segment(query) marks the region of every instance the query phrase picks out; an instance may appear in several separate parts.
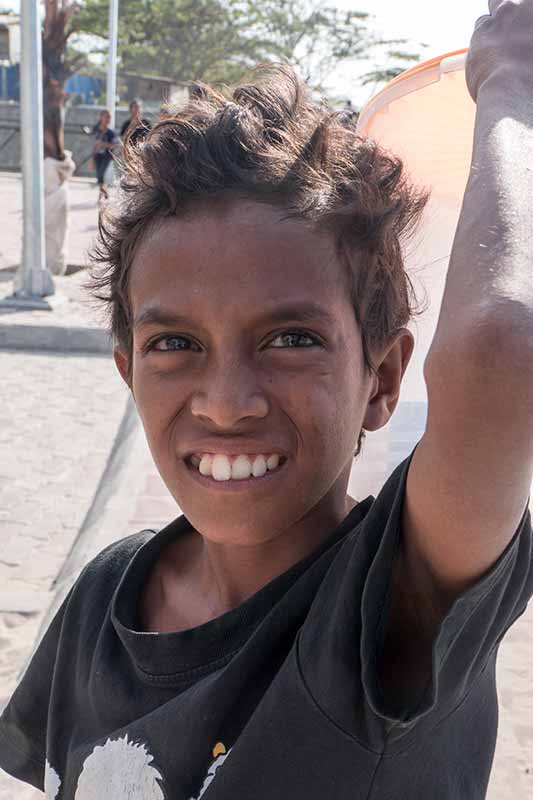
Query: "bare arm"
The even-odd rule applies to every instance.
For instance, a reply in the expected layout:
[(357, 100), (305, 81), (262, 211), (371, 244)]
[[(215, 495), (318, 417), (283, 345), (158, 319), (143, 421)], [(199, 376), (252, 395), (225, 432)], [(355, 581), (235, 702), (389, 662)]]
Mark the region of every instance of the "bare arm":
[(432, 356), (447, 347), (451, 338), (457, 338), (457, 326), (468, 335), (476, 333), (475, 325), (485, 333), (484, 323), (492, 327), (495, 321), (502, 322), (504, 335), (525, 337), (530, 346), (533, 342), (533, 224), (531, 214), (531, 200), (533, 196), (533, 75), (502, 72), (491, 77), (483, 84), (477, 96), (477, 110), (472, 165), (451, 256), (438, 326), (431, 350)]
[(472, 167), (454, 243), (437, 330), (424, 367), (429, 402), (427, 428), (409, 466), (402, 524), (402, 546), (396, 567), (390, 635), (417, 610), (416, 628), (425, 627), (429, 640), (454, 599), (477, 580), (494, 564), (511, 540), (526, 509), (533, 473), (533, 226), (531, 210), (533, 180), (533, 0), (493, 1), (494, 16), (477, 25), (471, 48), (468, 81), (477, 102), (477, 112)]

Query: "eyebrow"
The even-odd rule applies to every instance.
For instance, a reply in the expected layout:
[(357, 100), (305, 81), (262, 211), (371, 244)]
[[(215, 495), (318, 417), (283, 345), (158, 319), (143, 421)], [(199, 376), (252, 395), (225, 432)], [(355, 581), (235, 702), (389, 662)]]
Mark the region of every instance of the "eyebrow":
[[(314, 303), (299, 303), (279, 307), (271, 311), (264, 312), (255, 319), (256, 324), (280, 323), (285, 321), (296, 320), (303, 322), (321, 322), (329, 325), (334, 324), (335, 319), (324, 307)], [(173, 326), (190, 326), (196, 323), (190, 318), (161, 307), (148, 308), (137, 315), (133, 322), (133, 328), (136, 329), (150, 325)]]

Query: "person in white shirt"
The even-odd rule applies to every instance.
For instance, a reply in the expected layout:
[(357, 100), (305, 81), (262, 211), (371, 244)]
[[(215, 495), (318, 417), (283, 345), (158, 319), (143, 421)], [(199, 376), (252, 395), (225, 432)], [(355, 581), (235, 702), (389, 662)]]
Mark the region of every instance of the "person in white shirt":
[(73, 160), (71, 151), (65, 150), (63, 146), (63, 138), (59, 112), (57, 115), (47, 115), (47, 122), (44, 133), (44, 183), (45, 205), (45, 230), (46, 264), (51, 273), (55, 275), (65, 275), (67, 267), (68, 202), (68, 180), (74, 173), (76, 166)]

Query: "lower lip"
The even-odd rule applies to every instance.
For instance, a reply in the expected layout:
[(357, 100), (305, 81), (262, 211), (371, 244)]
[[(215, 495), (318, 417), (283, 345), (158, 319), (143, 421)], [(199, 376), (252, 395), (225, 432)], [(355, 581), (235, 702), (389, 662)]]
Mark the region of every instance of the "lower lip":
[(234, 479), (223, 481), (218, 481), (211, 477), (202, 475), (197, 468), (185, 461), (186, 468), (193, 478), (202, 486), (208, 489), (227, 492), (244, 491), (256, 488), (266, 487), (282, 473), (288, 461), (287, 459), (283, 464), (279, 466), (274, 470), (266, 472), (264, 476), (238, 480)]

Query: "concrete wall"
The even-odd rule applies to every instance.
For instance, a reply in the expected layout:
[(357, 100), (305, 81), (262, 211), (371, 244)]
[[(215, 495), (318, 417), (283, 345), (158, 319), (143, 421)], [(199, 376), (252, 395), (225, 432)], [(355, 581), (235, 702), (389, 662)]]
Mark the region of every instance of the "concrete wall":
[[(97, 121), (101, 106), (72, 106), (67, 109), (65, 124), (65, 147), (73, 152), (73, 158), (77, 165), (76, 176), (90, 176), (94, 174), (90, 167), (90, 160), (93, 144), (93, 137), (82, 132), (82, 126), (92, 127)], [(20, 171), (20, 111), (18, 103), (0, 101), (0, 170)], [(116, 109), (116, 128), (119, 133), (122, 125), (129, 115), (128, 107)], [(149, 112), (145, 115), (150, 117)]]

